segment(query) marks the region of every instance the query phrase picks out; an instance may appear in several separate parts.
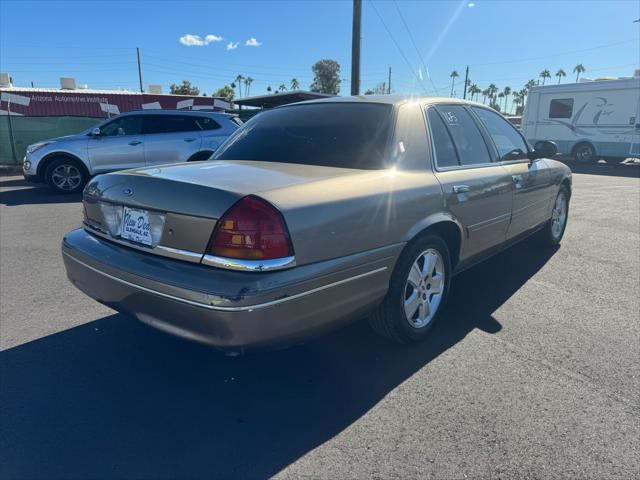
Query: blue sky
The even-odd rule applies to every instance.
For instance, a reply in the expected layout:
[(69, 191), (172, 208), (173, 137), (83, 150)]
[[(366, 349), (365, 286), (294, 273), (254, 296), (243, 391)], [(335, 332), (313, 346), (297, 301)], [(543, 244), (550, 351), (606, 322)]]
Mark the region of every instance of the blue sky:
[[(11, 73), (17, 86), (57, 87), (59, 76), (72, 76), (93, 88), (137, 88), (135, 47), (141, 48), (143, 84), (160, 83), (166, 93), (169, 84), (187, 79), (209, 94), (218, 87), (230, 83), (237, 74), (254, 77), (251, 95), (266, 93), (267, 86), (277, 87), (295, 77), (306, 90), (313, 79), (310, 67), (318, 58), (335, 58), (342, 66), (343, 94), (349, 93), (352, 1), (173, 2), (169, 1), (118, 2), (34, 2), (1, 0), (0, 5), (0, 71)], [(437, 92), (448, 96), (450, 88), (449, 73), (455, 68), (463, 77), (465, 66), (470, 65), (470, 79), (484, 89), (490, 83), (517, 89), (547, 67), (553, 74), (561, 67), (569, 74), (564, 81), (575, 78), (571, 71), (578, 62), (586, 65), (585, 77), (628, 76), (640, 65), (640, 24), (632, 21), (640, 17), (640, 1), (403, 1), (363, 1), (362, 33), (362, 90), (386, 80), (388, 68), (392, 67), (392, 88), (399, 93)], [(206, 44), (187, 46), (179, 41), (187, 34), (201, 37), (185, 42)], [(420, 53), (416, 51), (398, 10), (402, 15)], [(252, 38), (258, 45), (245, 45)], [(231, 41), (237, 48), (227, 49)]]

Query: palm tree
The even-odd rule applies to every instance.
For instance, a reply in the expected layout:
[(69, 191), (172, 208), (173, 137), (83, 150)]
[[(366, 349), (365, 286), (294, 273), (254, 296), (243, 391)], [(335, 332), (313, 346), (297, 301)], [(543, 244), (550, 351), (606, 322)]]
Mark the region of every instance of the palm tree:
[(528, 91), (529, 90), (533, 87), (537, 85), (537, 83), (534, 79), (530, 79), (526, 84), (525, 87)]
[(285, 84), (281, 84), (278, 88), (278, 92), (283, 92), (287, 91), (287, 88)]
[(238, 88), (238, 97), (241, 98), (241, 93), (242, 87), (241, 89), (242, 82), (244, 79), (244, 77), (240, 74), (239, 73), (236, 77), (234, 82)]
[(472, 92), (472, 101), (475, 94), (477, 101), (477, 97), (482, 91), (475, 83), (472, 87), (471, 94)]
[(450, 75), (450, 78), (452, 78), (451, 90), (450, 97), (453, 97), (453, 93), (455, 78), (459, 77), (459, 73), (455, 70), (453, 70)]
[(551, 78), (551, 75), (548, 69), (544, 69), (544, 70), (540, 72), (539, 76), (543, 79), (542, 85), (544, 85), (547, 78)]
[(252, 77), (248, 76), (245, 80), (245, 96), (247, 96), (249, 95), (250, 87), (251, 85), (254, 80)]
[(527, 96), (528, 92), (527, 88), (525, 87), (518, 92), (519, 94), (520, 103), (522, 107), (523, 108), (524, 108), (526, 96)]
[(508, 96), (511, 94), (511, 87), (507, 86), (503, 89), (503, 93), (505, 100), (504, 112), (506, 113), (507, 109)]
[(475, 91), (476, 85), (474, 84), (469, 83), (467, 87), (467, 93), (470, 95), (470, 99), (473, 100), (473, 95)]
[(576, 73), (576, 83), (578, 82), (580, 74), (586, 71), (586, 69), (582, 64), (578, 64), (574, 67), (573, 72)]
[(291, 85), (290, 86), (292, 91), (298, 90), (299, 88), (299, 81), (295, 78), (294, 77), (291, 81)]
[(559, 69), (555, 74), (556, 77), (558, 77), (558, 84), (562, 83), (561, 82), (561, 78), (566, 76), (566, 72), (562, 69)]
[(489, 104), (495, 103), (495, 96), (498, 90), (497, 86), (496, 85), (492, 83), (493, 84), (490, 84), (488, 88), (489, 92)]
[(515, 108), (515, 113), (517, 114), (519, 104), (521, 99), (521, 95), (519, 91), (514, 91), (512, 94), (512, 110), (514, 106)]
[(490, 88), (485, 88), (487, 89), (482, 90), (481, 94), (483, 95), (483, 104), (487, 103), (486, 102), (486, 98), (491, 94), (491, 91), (488, 89)]

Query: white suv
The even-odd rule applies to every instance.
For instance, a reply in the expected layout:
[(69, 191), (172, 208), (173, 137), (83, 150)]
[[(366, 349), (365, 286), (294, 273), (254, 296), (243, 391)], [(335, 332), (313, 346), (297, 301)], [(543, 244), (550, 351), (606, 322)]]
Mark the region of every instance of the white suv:
[(33, 183), (43, 183), (60, 193), (80, 192), (90, 177), (97, 174), (125, 169), (188, 161), (206, 160), (228, 136), (243, 123), (237, 116), (220, 113), (166, 110), (130, 112), (114, 117), (78, 134), (39, 142), (29, 146), (23, 162), (23, 171), (25, 179)]

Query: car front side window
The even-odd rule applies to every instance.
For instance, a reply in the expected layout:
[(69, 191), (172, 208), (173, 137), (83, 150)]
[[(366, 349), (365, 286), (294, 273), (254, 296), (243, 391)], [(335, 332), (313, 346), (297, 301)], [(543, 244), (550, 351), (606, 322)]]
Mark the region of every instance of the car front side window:
[(491, 157), (487, 146), (481, 132), (470, 114), (461, 105), (443, 105), (436, 108), (440, 114), (453, 140), (459, 157), (460, 165), (464, 166), (468, 166), (491, 163)]
[(509, 161), (522, 159), (526, 159), (528, 154), (528, 149), (524, 140), (511, 124), (496, 113), (484, 108), (476, 107), (471, 107), (486, 128), (496, 147), (501, 161)]
[(135, 116), (127, 116), (119, 118), (100, 128), (100, 135), (109, 137), (114, 136), (139, 135), (142, 129), (142, 120), (141, 116), (133, 115)]

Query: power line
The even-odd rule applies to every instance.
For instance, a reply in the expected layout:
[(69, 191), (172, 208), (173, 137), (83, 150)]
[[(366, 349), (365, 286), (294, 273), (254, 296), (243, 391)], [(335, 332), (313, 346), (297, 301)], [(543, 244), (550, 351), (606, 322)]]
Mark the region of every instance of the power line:
[(436, 94), (439, 94), (438, 90), (435, 85), (429, 73), (421, 53), (408, 26), (402, 13), (396, 0), (392, 0), (395, 6), (399, 16), (408, 34), (412, 44), (417, 53), (426, 74)]
[(589, 48), (563, 52), (554, 54), (537, 57), (533, 57), (521, 59), (504, 61), (474, 64), (469, 65), (474, 67), (478, 66), (482, 66), (506, 64), (527, 62), (528, 61), (539, 60), (571, 54), (577, 53), (581, 53), (595, 50), (605, 48), (636, 42), (636, 43), (640, 40), (639, 38), (635, 38), (622, 41), (591, 47)]
[(380, 20), (382, 24), (385, 29), (403, 58), (405, 62), (414, 76), (419, 82), (423, 89), (425, 93), (429, 93), (428, 92), (423, 83), (421, 78), (417, 75), (413, 67), (401, 48), (393, 35), (387, 26), (382, 17), (375, 6), (372, 0), (368, 0), (374, 11)]

